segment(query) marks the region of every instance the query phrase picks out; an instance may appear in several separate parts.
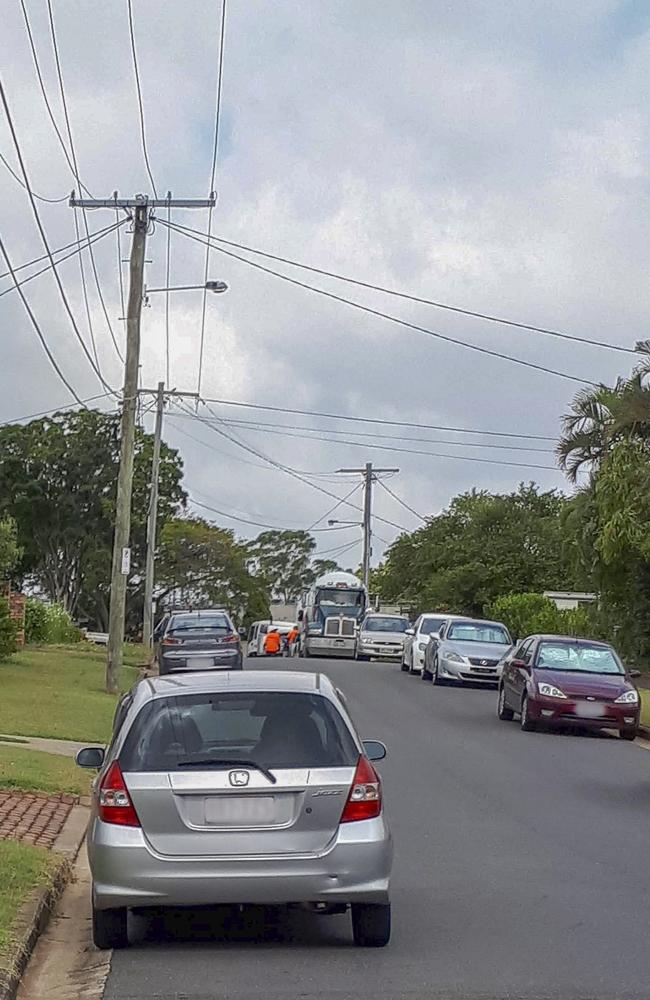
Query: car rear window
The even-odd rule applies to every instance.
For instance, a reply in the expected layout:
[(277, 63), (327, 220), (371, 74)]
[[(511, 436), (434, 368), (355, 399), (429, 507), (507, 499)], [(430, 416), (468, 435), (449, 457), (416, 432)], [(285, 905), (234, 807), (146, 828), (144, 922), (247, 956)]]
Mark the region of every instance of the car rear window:
[(209, 630), (214, 630), (226, 632), (232, 631), (232, 625), (227, 616), (221, 612), (216, 614), (205, 614), (187, 615), (172, 617), (168, 627), (168, 631), (174, 633), (186, 631)]
[(250, 761), (267, 768), (354, 766), (358, 758), (358, 751), (353, 737), (336, 707), (323, 696), (290, 692), (228, 693), (215, 694), (191, 694), (156, 699), (144, 707), (134, 721), (120, 754), (121, 767), (128, 772), (182, 770), (186, 768), (219, 766), (221, 761), (232, 763)]

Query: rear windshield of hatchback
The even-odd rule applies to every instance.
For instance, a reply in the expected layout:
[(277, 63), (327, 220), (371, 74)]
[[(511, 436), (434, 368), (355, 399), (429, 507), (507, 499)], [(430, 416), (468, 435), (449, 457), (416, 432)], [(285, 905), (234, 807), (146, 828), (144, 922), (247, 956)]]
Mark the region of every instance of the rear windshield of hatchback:
[(169, 632), (195, 631), (207, 629), (228, 632), (232, 631), (232, 626), (227, 616), (221, 613), (215, 614), (204, 614), (173, 616), (170, 621), (168, 628)]
[(227, 693), (215, 694), (188, 694), (156, 699), (144, 706), (134, 721), (119, 756), (122, 769), (128, 772), (174, 771), (226, 767), (248, 762), (266, 768), (355, 766), (359, 753), (354, 739), (338, 710), (329, 700), (319, 695), (288, 692)]

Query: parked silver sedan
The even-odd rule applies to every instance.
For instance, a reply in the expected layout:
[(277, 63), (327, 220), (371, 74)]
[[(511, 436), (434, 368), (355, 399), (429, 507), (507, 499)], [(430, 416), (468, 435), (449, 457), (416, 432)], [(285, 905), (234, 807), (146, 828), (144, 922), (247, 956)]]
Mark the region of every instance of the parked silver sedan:
[(512, 647), (514, 641), (504, 623), (475, 619), (457, 619), (448, 620), (426, 648), (422, 678), (441, 685), (452, 682), (469, 682), (498, 683), (503, 669), (503, 660)]
[(110, 748), (86, 748), (77, 755), (78, 765), (101, 769), (94, 784), (92, 812), (87, 840), (92, 879), (93, 937), (98, 948), (116, 948), (128, 945), (127, 909), (228, 904), (305, 904), (322, 913), (339, 913), (350, 907), (355, 944), (374, 947), (387, 945), (390, 935), (389, 881), (392, 861), (392, 841), (383, 808), (381, 781), (371, 762), (386, 755), (383, 743), (360, 741), (341, 698), (326, 676), (316, 673), (250, 671), (174, 674), (140, 682), (120, 704)]

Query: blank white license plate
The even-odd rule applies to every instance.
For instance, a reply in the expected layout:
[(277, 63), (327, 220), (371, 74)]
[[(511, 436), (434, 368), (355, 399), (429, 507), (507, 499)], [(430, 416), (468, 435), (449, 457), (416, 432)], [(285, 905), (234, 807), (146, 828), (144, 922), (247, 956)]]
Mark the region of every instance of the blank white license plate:
[(576, 714), (581, 717), (591, 719), (598, 718), (603, 715), (603, 706), (596, 702), (578, 702), (576, 705)]
[(264, 796), (250, 795), (246, 796), (226, 795), (210, 796), (205, 799), (205, 822), (209, 825), (225, 826), (259, 824), (267, 824), (273, 822), (275, 811), (275, 801), (273, 796)]
[(336, 639), (335, 642), (336, 645), (341, 645), (341, 646), (345, 644), (345, 640), (343, 639)]
[(214, 665), (214, 656), (190, 656), (187, 661), (189, 666), (200, 668), (206, 668)]

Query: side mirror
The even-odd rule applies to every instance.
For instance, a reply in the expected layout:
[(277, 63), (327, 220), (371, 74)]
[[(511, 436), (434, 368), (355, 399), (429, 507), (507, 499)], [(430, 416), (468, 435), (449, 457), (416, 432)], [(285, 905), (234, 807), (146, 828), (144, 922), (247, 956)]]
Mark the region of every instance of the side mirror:
[(642, 676), (642, 672), (637, 669), (633, 669), (629, 671), (629, 675), (631, 679), (636, 679)]
[(302, 609), (298, 611), (297, 620), (298, 622), (302, 622), (304, 617), (304, 613)]
[(247, 630), (243, 627), (238, 629), (238, 633), (241, 639), (246, 639), (247, 637)]
[(511, 659), (511, 664), (514, 668), (528, 670), (530, 665), (523, 660), (519, 659)]
[(415, 630), (412, 628), (410, 628), (405, 631), (405, 635), (410, 636), (414, 636), (415, 634)]
[(96, 747), (87, 747), (78, 751), (75, 758), (76, 764), (80, 767), (97, 770), (101, 768), (104, 762), (105, 757), (105, 753), (104, 749)]
[(372, 740), (363, 740), (363, 745), (364, 751), (367, 757), (370, 761), (378, 761), (383, 759), (386, 757), (387, 751), (385, 744), (380, 741)]

